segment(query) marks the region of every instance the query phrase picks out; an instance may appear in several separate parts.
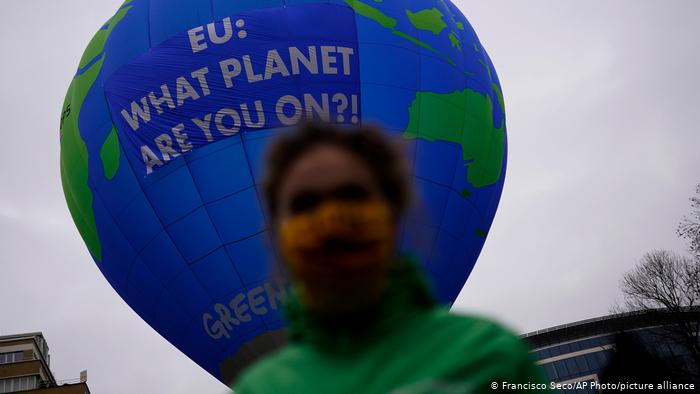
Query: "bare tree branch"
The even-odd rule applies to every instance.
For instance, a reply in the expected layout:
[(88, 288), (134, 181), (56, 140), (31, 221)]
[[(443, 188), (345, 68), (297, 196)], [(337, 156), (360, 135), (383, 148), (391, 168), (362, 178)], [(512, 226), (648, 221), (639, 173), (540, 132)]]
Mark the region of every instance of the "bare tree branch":
[(637, 266), (625, 275), (619, 284), (624, 297), (624, 305), (628, 311), (647, 310), (662, 308), (672, 312), (675, 323), (665, 328), (669, 335), (663, 335), (668, 339), (672, 339), (685, 345), (696, 363), (698, 371), (700, 368), (700, 344), (697, 337), (700, 332), (700, 322), (685, 318), (684, 311), (700, 304), (700, 259), (693, 259), (663, 250), (654, 250), (644, 255)]
[(677, 229), (677, 234), (688, 242), (689, 250), (695, 257), (696, 259), (700, 259), (700, 184), (697, 185), (696, 192), (696, 196), (690, 198), (691, 204), (691, 212), (689, 216), (684, 216)]

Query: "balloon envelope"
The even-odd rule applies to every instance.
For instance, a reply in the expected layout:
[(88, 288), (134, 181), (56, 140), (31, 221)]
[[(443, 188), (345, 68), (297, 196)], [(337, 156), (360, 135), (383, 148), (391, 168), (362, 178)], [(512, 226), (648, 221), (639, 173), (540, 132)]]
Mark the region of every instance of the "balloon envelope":
[(404, 140), (420, 205), (405, 221), (400, 247), (422, 261), (440, 302), (449, 304), (456, 298), (477, 259), (491, 225), (502, 190), (506, 165), (506, 133), (503, 97), (495, 69), (467, 20), (450, 1), (423, 0), (419, 1), (130, 0), (126, 1), (90, 42), (69, 89), (61, 115), (61, 172), (66, 200), (79, 231), (100, 270), (123, 299), (158, 332), (213, 375), (226, 383), (258, 356), (282, 344), (284, 324), (279, 306), (285, 295), (285, 282), (275, 263), (277, 259), (260, 193), (264, 149), (274, 137), (306, 118), (351, 125), (369, 122), (381, 125), (387, 134)]

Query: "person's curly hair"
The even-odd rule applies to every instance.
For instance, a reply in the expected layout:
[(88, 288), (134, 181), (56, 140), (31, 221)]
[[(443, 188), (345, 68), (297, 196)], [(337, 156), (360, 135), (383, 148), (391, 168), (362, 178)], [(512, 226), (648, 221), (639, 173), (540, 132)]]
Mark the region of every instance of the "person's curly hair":
[(352, 128), (341, 128), (327, 123), (305, 123), (298, 126), (296, 130), (278, 137), (267, 152), (266, 173), (264, 184), (264, 194), (269, 213), (274, 218), (278, 214), (277, 199), (280, 187), (288, 171), (295, 162), (314, 147), (326, 144), (344, 149), (361, 159), (373, 174), (381, 191), (392, 206), (398, 218), (402, 216), (408, 209), (412, 198), (410, 176), (401, 149), (375, 127), (367, 126)]

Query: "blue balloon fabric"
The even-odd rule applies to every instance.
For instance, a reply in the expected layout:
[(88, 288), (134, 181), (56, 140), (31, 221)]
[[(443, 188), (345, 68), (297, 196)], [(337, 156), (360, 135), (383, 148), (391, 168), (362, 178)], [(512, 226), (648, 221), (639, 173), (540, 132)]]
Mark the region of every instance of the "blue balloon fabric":
[(61, 174), (68, 207), (95, 262), (116, 291), (152, 327), (211, 374), (226, 383), (255, 358), (279, 345), (284, 326), (279, 306), (287, 291), (261, 198), (264, 151), (272, 139), (307, 118), (348, 125), (379, 124), (388, 135), (404, 140), (419, 202), (403, 226), (400, 249), (419, 257), (441, 303), (453, 303), (477, 260), (495, 214), (505, 178), (507, 147), (503, 93), (494, 67), (467, 20), (451, 2), (432, 0), (396, 1), (362, 0), (313, 1), (245, 0), (130, 0), (99, 30), (87, 48), (67, 94), (61, 117)]

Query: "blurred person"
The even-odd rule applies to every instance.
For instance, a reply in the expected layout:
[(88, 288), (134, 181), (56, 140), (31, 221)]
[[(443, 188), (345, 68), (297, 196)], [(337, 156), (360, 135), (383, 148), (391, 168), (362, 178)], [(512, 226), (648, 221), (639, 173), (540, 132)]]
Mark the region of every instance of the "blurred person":
[(450, 393), (498, 392), (504, 382), (515, 384), (544, 384), (543, 376), (530, 359), (528, 350), (518, 337), (496, 324), (477, 317), (456, 315), (435, 304), (416, 261), (398, 252), (397, 245), (399, 224), (409, 208), (411, 200), (410, 175), (399, 150), (377, 130), (368, 127), (341, 129), (325, 124), (306, 124), (277, 140), (268, 154), (265, 196), (277, 245), (292, 284), (285, 306), (290, 342), (286, 347), (256, 363), (242, 374), (233, 387), (237, 394), (262, 393)]

